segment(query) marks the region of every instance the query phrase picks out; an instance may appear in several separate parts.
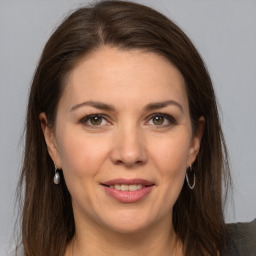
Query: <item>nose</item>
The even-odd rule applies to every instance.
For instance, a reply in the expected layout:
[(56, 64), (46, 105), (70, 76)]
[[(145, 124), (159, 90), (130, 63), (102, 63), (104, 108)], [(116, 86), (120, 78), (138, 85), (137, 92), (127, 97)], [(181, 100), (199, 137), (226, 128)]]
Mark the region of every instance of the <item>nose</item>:
[(147, 155), (146, 147), (142, 132), (140, 132), (138, 128), (130, 128), (126, 129), (119, 129), (119, 131), (114, 135), (112, 152), (111, 153), (111, 160), (114, 164), (119, 165), (123, 165), (130, 168), (136, 166), (145, 164), (147, 161), (148, 156)]

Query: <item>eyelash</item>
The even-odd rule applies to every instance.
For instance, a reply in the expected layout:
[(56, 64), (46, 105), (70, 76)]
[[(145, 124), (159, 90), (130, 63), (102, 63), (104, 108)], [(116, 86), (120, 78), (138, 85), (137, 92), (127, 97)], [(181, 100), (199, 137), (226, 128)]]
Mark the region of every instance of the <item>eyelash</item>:
[[(176, 125), (177, 123), (176, 119), (172, 116), (168, 114), (164, 113), (153, 113), (155, 114), (151, 114), (147, 119), (146, 123), (149, 123), (153, 118), (158, 117), (162, 117), (168, 121), (170, 123), (163, 125), (161, 125), (151, 124), (159, 128), (163, 127), (167, 127), (171, 125)], [(87, 123), (89, 122), (91, 118), (95, 117), (99, 117), (103, 119), (101, 120), (104, 120), (109, 123), (108, 118), (106, 115), (98, 114), (90, 114), (92, 115), (88, 115), (82, 118), (79, 122), (89, 127), (96, 128), (94, 129), (101, 128), (102, 124), (97, 125), (89, 124)]]

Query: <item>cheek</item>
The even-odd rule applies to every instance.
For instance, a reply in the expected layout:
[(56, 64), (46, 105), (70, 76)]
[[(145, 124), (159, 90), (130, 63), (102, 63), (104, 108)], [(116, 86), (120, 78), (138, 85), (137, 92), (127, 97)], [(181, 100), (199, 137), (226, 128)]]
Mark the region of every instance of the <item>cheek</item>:
[(63, 171), (65, 176), (69, 178), (81, 178), (96, 175), (100, 167), (106, 156), (107, 148), (107, 143), (100, 139), (99, 136), (86, 136), (83, 132), (75, 131), (72, 129), (67, 129), (62, 131), (60, 139), (58, 141), (58, 149)]
[(176, 135), (167, 137), (160, 140), (154, 142), (156, 143), (152, 143), (151, 150), (151, 154), (154, 159), (155, 164), (158, 165), (157, 169), (167, 175), (174, 175), (178, 174), (185, 169), (186, 169), (189, 156), (190, 140), (189, 136), (185, 134), (186, 135)]
[(160, 184), (162, 184), (163, 191), (164, 201), (169, 201), (175, 202), (181, 190), (184, 183), (185, 174), (187, 167), (187, 163), (189, 156), (189, 152), (190, 140), (189, 136), (182, 134), (179, 136), (177, 133), (176, 136), (171, 136), (162, 140), (158, 140), (158, 142), (154, 144), (154, 148), (152, 148), (151, 154), (155, 164), (160, 176)]

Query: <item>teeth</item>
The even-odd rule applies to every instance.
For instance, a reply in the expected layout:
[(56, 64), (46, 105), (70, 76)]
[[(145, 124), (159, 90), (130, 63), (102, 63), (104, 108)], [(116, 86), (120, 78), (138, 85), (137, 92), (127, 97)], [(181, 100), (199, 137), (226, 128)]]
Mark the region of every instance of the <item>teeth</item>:
[(117, 190), (121, 190), (121, 186), (118, 184), (114, 186), (113, 187)]
[(139, 187), (135, 184), (133, 185), (129, 185), (129, 191), (136, 191), (138, 188)]
[(126, 191), (136, 191), (142, 188), (143, 186), (140, 184), (134, 184), (130, 185), (124, 184), (116, 184), (109, 187), (112, 188), (113, 188), (117, 190)]
[(137, 184), (137, 190), (141, 189), (143, 187), (140, 183), (138, 186)]

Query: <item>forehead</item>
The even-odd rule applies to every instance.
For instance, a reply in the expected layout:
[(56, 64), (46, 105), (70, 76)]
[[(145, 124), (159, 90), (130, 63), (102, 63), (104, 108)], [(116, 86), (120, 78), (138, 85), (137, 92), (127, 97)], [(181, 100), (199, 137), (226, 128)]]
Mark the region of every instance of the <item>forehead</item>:
[(176, 67), (163, 57), (155, 53), (147, 52), (139, 50), (122, 50), (114, 48), (102, 47), (81, 59), (67, 77), (64, 93), (62, 98), (67, 98), (75, 103), (86, 100), (110, 101), (122, 99), (126, 102), (137, 100), (140, 98), (140, 102), (149, 101), (157, 101), (168, 100), (173, 97), (181, 102), (187, 99), (184, 79), (182, 75)]

